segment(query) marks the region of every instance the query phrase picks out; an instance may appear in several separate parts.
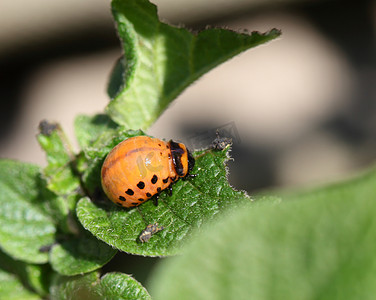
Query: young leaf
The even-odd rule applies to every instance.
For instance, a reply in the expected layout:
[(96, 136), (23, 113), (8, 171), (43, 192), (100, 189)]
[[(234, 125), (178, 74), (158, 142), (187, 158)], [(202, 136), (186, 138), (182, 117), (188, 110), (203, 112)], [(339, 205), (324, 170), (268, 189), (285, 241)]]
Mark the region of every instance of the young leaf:
[(76, 190), (79, 186), (79, 178), (75, 175), (71, 164), (74, 159), (74, 153), (60, 125), (48, 123), (47, 121), (42, 121), (40, 125), (40, 132), (37, 137), (39, 143), (45, 152), (46, 152), (48, 164), (43, 173), (47, 181), (47, 186), (50, 190), (59, 195), (66, 195)]
[[(236, 207), (245, 202), (250, 202), (250, 198), (242, 192), (234, 191), (227, 182), (225, 164), (228, 158), (229, 147), (222, 151), (209, 151), (204, 155), (200, 152), (196, 154), (196, 165), (192, 172), (196, 177), (185, 181), (181, 180), (174, 184), (172, 196), (167, 196), (165, 192), (161, 193), (158, 206), (154, 206), (151, 200), (136, 208), (126, 210), (110, 204), (104, 205), (95, 204), (88, 198), (81, 199), (77, 205), (76, 211), (81, 224), (95, 236), (117, 249), (130, 253), (151, 256), (159, 256), (172, 255), (180, 252), (183, 243), (193, 229), (212, 219), (225, 208), (230, 206)], [(139, 236), (146, 226), (156, 223), (166, 228), (152, 237), (148, 243), (139, 242)]]
[(25, 300), (35, 300), (42, 299), (38, 295), (25, 288), (15, 275), (6, 272), (0, 269), (0, 299)]
[(48, 290), (50, 282), (50, 277), (52, 273), (52, 271), (49, 265), (48, 264), (40, 265), (28, 264), (25, 268), (25, 277), (26, 275), (25, 281), (27, 282), (27, 286), (30, 286), (33, 291), (37, 292), (40, 296), (44, 297), (48, 294)]
[[(50, 255), (50, 262), (54, 270), (63, 275), (73, 275), (87, 273), (99, 268), (110, 260), (115, 255), (116, 251), (104, 243), (95, 238), (91, 235), (84, 232), (74, 222), (75, 220), (69, 212), (73, 209), (77, 200), (77, 191), (80, 186), (79, 178), (73, 166), (75, 159), (74, 155), (68, 144), (67, 140), (59, 125), (55, 124), (50, 124), (45, 121), (41, 123), (41, 132), (38, 136), (38, 140), (47, 154), (48, 165), (44, 170), (45, 177), (47, 178), (49, 189), (58, 196), (62, 203), (61, 218), (65, 221), (60, 224), (66, 233), (74, 232), (75, 235), (69, 234), (60, 239), (60, 244), (53, 245)], [(76, 131), (82, 139), (83, 146), (89, 143), (89, 136), (93, 133), (93, 139), (101, 133), (111, 127), (118, 127), (108, 118), (99, 115), (92, 118), (82, 116), (76, 120)], [(73, 225), (76, 225), (73, 229), (68, 227)]]
[(98, 300), (102, 299), (100, 296), (100, 284), (99, 273), (93, 272), (80, 276), (72, 276), (68, 277), (57, 275), (54, 277), (52, 283), (50, 287), (50, 293), (51, 299), (59, 300), (72, 299), (83, 299)]
[(107, 115), (101, 114), (92, 116), (80, 115), (76, 117), (74, 124), (75, 132), (76, 137), (81, 148), (81, 149), (85, 149), (94, 143), (99, 137), (103, 132), (114, 130), (119, 126), (111, 120)]
[(112, 97), (115, 91), (119, 91), (107, 107), (107, 112), (114, 121), (129, 128), (138, 128), (145, 129), (153, 123), (166, 108), (170, 102), (180, 94), (187, 86), (214, 67), (247, 49), (257, 46), (280, 36), (280, 31), (274, 29), (266, 33), (255, 32), (248, 34), (221, 29), (210, 29), (194, 34), (183, 28), (173, 27), (159, 21), (156, 6), (145, 0), (113, 0), (112, 4), (114, 17), (117, 23), (119, 36), (122, 40), (125, 58), (119, 61), (110, 82), (111, 87), (110, 91)]
[(115, 64), (115, 65), (112, 71), (107, 89), (107, 92), (111, 99), (115, 98), (118, 93), (124, 88), (123, 83), (124, 85), (124, 77), (126, 68), (125, 64), (125, 60), (123, 56), (121, 56)]
[(73, 210), (77, 200), (77, 194), (80, 187), (80, 181), (78, 176), (75, 171), (73, 164), (75, 157), (72, 149), (61, 127), (57, 124), (48, 123), (47, 121), (40, 122), (40, 132), (37, 137), (39, 143), (46, 153), (47, 157), (48, 165), (43, 171), (43, 178), (48, 189), (53, 199), (50, 203), (50, 213), (55, 218), (56, 222), (61, 230), (68, 233), (76, 230), (72, 219), (68, 214)]
[(376, 169), (369, 173), (353, 180), (303, 193), (283, 197), (279, 205), (267, 203), (259, 205), (253, 205), (223, 218), (218, 218), (216, 223), (204, 230), (191, 244), (186, 246), (184, 255), (169, 259), (161, 263), (152, 278), (151, 287), (153, 298), (166, 300), (173, 299), (341, 299), (372, 299), (376, 291), (376, 279), (374, 275), (376, 271), (375, 257), (376, 247), (375, 239), (376, 233), (375, 213), (376, 209)]
[(138, 282), (130, 276), (125, 274), (119, 273), (109, 273), (104, 276), (101, 279), (102, 295), (103, 299), (116, 299), (131, 300), (135, 299), (146, 300), (151, 300), (150, 296), (144, 287)]
[(118, 273), (109, 273), (99, 279), (98, 273), (93, 272), (83, 276), (67, 277), (59, 276), (55, 278), (54, 283), (51, 288), (51, 295), (53, 299), (88, 299), (92, 300), (107, 299), (132, 300), (136, 299), (143, 300), (151, 300), (150, 296), (140, 283), (139, 283), (129, 275)]
[[(37, 293), (41, 296), (45, 296), (48, 292), (49, 279), (48, 281), (51, 270), (47, 265), (39, 265), (29, 264), (19, 261), (13, 259), (1, 251), (0, 252), (0, 270), (1, 270), (10, 274), (20, 282), (23, 286), (29, 290)], [(4, 296), (2, 292), (2, 288), (0, 286), (0, 299), (3, 299)]]
[(53, 243), (55, 234), (55, 226), (49, 215), (46, 214), (42, 206), (45, 200), (39, 192), (44, 188), (40, 186), (40, 169), (35, 165), (8, 160), (0, 160), (0, 230), (0, 248), (13, 258), (32, 263), (46, 263), (48, 258), (47, 254), (39, 251), (41, 247)]
[(101, 267), (111, 260), (117, 251), (106, 244), (100, 241), (88, 233), (82, 235), (75, 238), (71, 238), (58, 244), (53, 247), (50, 253), (50, 261), (52, 268), (60, 274), (70, 276), (80, 274), (82, 274), (93, 271)]

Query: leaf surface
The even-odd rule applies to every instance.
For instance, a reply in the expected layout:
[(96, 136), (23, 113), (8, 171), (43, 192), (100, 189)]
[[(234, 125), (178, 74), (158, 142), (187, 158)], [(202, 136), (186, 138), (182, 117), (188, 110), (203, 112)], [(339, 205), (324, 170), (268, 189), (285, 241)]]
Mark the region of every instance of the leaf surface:
[(69, 276), (91, 272), (101, 267), (111, 260), (117, 251), (106, 244), (100, 241), (88, 233), (82, 233), (80, 236), (71, 238), (58, 244), (53, 247), (50, 253), (50, 262), (54, 270), (60, 274)]
[(312, 299), (372, 299), (376, 291), (376, 262), (375, 258), (376, 246), (375, 240), (376, 232), (375, 214), (376, 210), (376, 169), (368, 173), (352, 180), (330, 186), (279, 197), (262, 196), (265, 202), (250, 206), (221, 218), (209, 226), (189, 245), (185, 248), (184, 255), (168, 259), (160, 264), (152, 278), (151, 287), (153, 298), (166, 300), (173, 299)]
[(145, 0), (112, 0), (113, 16), (117, 23), (118, 33), (121, 39), (125, 57), (119, 61), (111, 78), (109, 92), (113, 99), (107, 107), (107, 112), (113, 120), (129, 129), (147, 129), (182, 91), (201, 76), (219, 64), (248, 49), (272, 40), (280, 35), (280, 31), (274, 29), (265, 33), (252, 32), (251, 34), (242, 33), (216, 28), (205, 30), (194, 34), (184, 28), (173, 27), (159, 21), (156, 6)]
[(128, 275), (120, 273), (108, 273), (101, 278), (99, 278), (99, 273), (94, 272), (81, 276), (75, 276), (71, 277), (57, 276), (54, 281), (53, 285), (51, 287), (51, 295), (53, 299), (87, 299), (94, 300), (107, 299), (132, 300), (136, 299), (145, 300), (151, 300), (150, 296), (140, 283)]
[[(109, 202), (101, 203), (96, 203), (87, 198), (82, 198), (77, 205), (77, 215), (82, 225), (99, 239), (122, 251), (135, 254), (151, 256), (160, 256), (171, 255), (181, 252), (181, 248), (185, 239), (190, 236), (192, 230), (213, 219), (218, 214), (226, 208), (231, 207), (235, 208), (245, 202), (250, 202), (249, 197), (242, 192), (235, 191), (227, 182), (225, 163), (227, 161), (229, 148), (222, 151), (211, 150), (206, 153), (197, 152), (196, 165), (192, 172), (197, 177), (178, 181), (173, 187), (173, 192), (171, 197), (165, 191), (160, 194), (158, 207), (154, 205), (152, 201), (148, 201), (136, 208), (128, 209), (120, 208)], [(157, 223), (166, 229), (154, 235), (146, 244), (139, 241), (139, 236), (146, 227), (146, 225)]]
[[(17, 260), (13, 259), (0, 250), (0, 272), (8, 273), (8, 277), (12, 279), (12, 281), (18, 281), (18, 283), (14, 282), (14, 285), (21, 286), (14, 289), (19, 290), (27, 290), (32, 294), (36, 293), (41, 296), (46, 296), (48, 292), (49, 279), (51, 272), (51, 270), (47, 264), (42, 265), (30, 264)], [(11, 299), (10, 295), (8, 297), (2, 292), (9, 288), (4, 286), (0, 288), (0, 299)], [(3, 282), (0, 279), (0, 286)], [(37, 297), (35, 294), (31, 297)]]
[(0, 269), (0, 299), (21, 300), (35, 300), (42, 299), (38, 295), (30, 291), (23, 286), (16, 276), (10, 273), (5, 272)]
[(44, 199), (40, 192), (44, 188), (40, 184), (40, 168), (34, 165), (10, 160), (1, 160), (0, 163), (0, 224), (0, 246), (2, 250), (12, 257), (21, 260), (32, 263), (43, 263), (47, 262), (48, 257), (46, 253), (41, 253), (40, 248), (53, 243), (56, 229), (54, 223), (46, 213), (43, 207)]
[(75, 118), (74, 126), (75, 132), (76, 137), (81, 149), (85, 149), (93, 144), (99, 137), (102, 133), (109, 131), (114, 130), (119, 126), (111, 120), (107, 115), (103, 114), (96, 114), (98, 115), (90, 116), (84, 115), (80, 115)]
[(48, 165), (44, 168), (42, 172), (45, 187), (45, 193), (50, 199), (47, 211), (55, 221), (59, 229), (66, 233), (76, 232), (75, 222), (71, 215), (77, 201), (80, 197), (77, 196), (80, 189), (80, 180), (74, 165), (75, 159), (75, 155), (65, 134), (59, 124), (51, 123), (43, 120), (40, 124), (40, 132), (37, 137), (39, 143), (46, 154)]

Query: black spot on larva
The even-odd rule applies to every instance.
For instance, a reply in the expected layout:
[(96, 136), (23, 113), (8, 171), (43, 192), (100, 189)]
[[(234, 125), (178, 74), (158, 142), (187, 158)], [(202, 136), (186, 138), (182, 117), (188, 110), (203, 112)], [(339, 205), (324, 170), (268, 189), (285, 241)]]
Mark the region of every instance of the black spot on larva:
[(158, 179), (157, 175), (153, 175), (152, 180), (151, 178), (151, 183), (154, 184), (158, 181)]
[(131, 202), (132, 206), (136, 206), (140, 203), (136, 202), (132, 202), (132, 204)]
[(162, 152), (160, 152), (160, 156), (162, 156)]
[(159, 146), (161, 147), (161, 144), (159, 142), (158, 145)]
[(162, 183), (167, 183), (169, 178), (168, 177), (162, 180), (164, 182)]
[(138, 201), (142, 202), (146, 200), (142, 198), (140, 198), (139, 197)]
[(126, 201), (125, 197), (121, 196), (119, 196), (119, 200), (124, 201)]
[(161, 191), (161, 187), (158, 187), (157, 190), (158, 193), (162, 192)]
[(167, 145), (166, 148), (169, 149), (170, 149), (169, 145)]
[(122, 203), (118, 202), (116, 202), (117, 205), (121, 207), (123, 207)]
[(144, 189), (145, 185), (146, 184), (142, 181), (140, 181), (137, 185), (138, 188), (140, 189)]
[(132, 189), (128, 189), (125, 193), (129, 195), (134, 195), (134, 191)]
[(150, 193), (146, 193), (146, 195), (149, 199), (152, 195)]

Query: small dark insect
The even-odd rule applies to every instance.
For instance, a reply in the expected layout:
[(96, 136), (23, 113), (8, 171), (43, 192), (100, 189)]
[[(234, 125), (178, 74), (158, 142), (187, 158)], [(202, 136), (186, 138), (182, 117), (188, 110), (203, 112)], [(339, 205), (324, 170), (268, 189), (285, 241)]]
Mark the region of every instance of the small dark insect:
[(141, 233), (139, 237), (139, 240), (143, 243), (148, 242), (152, 235), (158, 232), (163, 230), (164, 228), (163, 226), (159, 226), (158, 222), (153, 224), (149, 224)]
[(39, 124), (39, 129), (42, 135), (50, 136), (51, 135), (53, 131), (57, 129), (59, 125), (56, 123), (51, 123), (46, 120), (42, 120)]
[(220, 137), (219, 132), (217, 129), (216, 133), (216, 137), (212, 143), (211, 147), (212, 149), (221, 151), (225, 149), (227, 146), (232, 144), (232, 139), (227, 137)]

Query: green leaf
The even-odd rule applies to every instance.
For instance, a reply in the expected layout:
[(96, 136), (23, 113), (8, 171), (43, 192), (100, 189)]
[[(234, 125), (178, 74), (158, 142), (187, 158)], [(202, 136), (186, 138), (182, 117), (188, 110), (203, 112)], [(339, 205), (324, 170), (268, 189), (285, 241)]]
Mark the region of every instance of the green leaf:
[(50, 287), (50, 293), (51, 299), (58, 300), (64, 300), (69, 299), (76, 300), (83, 299), (98, 300), (102, 299), (100, 296), (100, 284), (99, 273), (95, 272), (91, 272), (82, 276), (72, 276), (68, 277), (56, 275), (53, 279), (53, 281)]
[(0, 233), (0, 248), (13, 258), (32, 263), (46, 263), (48, 258), (47, 254), (39, 251), (40, 247), (53, 243), (55, 232), (54, 222), (50, 218), (45, 212), (42, 206), (45, 199), (41, 196), (40, 190), (44, 188), (40, 186), (40, 171), (38, 167), (34, 165), (8, 160), (1, 160), (0, 163)]
[[(72, 232), (76, 234), (67, 234), (59, 238), (60, 243), (53, 246), (50, 252), (50, 262), (54, 270), (63, 275), (70, 275), (83, 274), (97, 269), (101, 267), (105, 264), (115, 255), (116, 251), (107, 245), (86, 232), (82, 227), (75, 223), (76, 219), (70, 212), (74, 209), (75, 204), (79, 198), (77, 191), (80, 186), (80, 183), (77, 170), (74, 167), (75, 157), (69, 146), (66, 138), (59, 125), (42, 122), (41, 128), (41, 132), (38, 136), (38, 140), (47, 154), (48, 166), (43, 170), (48, 182), (48, 188), (57, 195), (62, 204), (60, 226), (66, 234)], [(90, 143), (107, 130), (118, 127), (109, 118), (102, 115), (98, 115), (93, 117), (82, 116), (76, 119), (76, 132), (81, 141), (84, 146)]]
[(117, 61), (112, 71), (107, 89), (107, 92), (111, 99), (115, 98), (117, 94), (121, 92), (121, 90), (125, 87), (123, 86), (125, 79), (124, 81), (125, 70), (126, 72), (125, 60), (123, 56), (121, 56)]
[[(226, 207), (236, 207), (245, 202), (250, 202), (250, 198), (242, 192), (234, 191), (227, 182), (225, 164), (229, 149), (228, 147), (223, 151), (209, 151), (205, 154), (200, 152), (196, 153), (196, 165), (192, 172), (196, 177), (185, 181), (181, 180), (174, 184), (172, 196), (168, 196), (165, 192), (161, 193), (158, 207), (154, 206), (152, 201), (148, 201), (137, 208), (127, 210), (111, 204), (103, 205), (93, 203), (89, 198), (82, 198), (77, 205), (76, 211), (81, 224), (95, 236), (112, 246), (122, 251), (135, 254), (151, 256), (162, 256), (180, 253), (184, 241), (190, 234), (193, 229), (212, 219)], [(148, 243), (140, 243), (139, 236), (148, 224), (157, 223), (165, 229), (152, 237)]]
[(90, 234), (87, 233), (82, 236), (70, 239), (54, 246), (50, 253), (50, 262), (54, 270), (63, 275), (73, 276), (72, 275), (82, 274), (93, 271), (101, 267), (111, 260), (117, 251), (94, 237)]
[(42, 299), (38, 295), (32, 292), (25, 288), (15, 275), (6, 272), (0, 269), (0, 299), (17, 300), (31, 300)]
[(80, 180), (74, 164), (75, 160), (75, 156), (67, 138), (64, 133), (59, 124), (49, 123), (43, 120), (40, 124), (40, 132), (37, 137), (39, 143), (46, 153), (48, 164), (43, 171), (43, 179), (50, 195), (51, 200), (49, 204), (49, 212), (56, 222), (59, 228), (65, 233), (76, 232), (77, 226), (70, 213), (74, 208), (77, 201), (80, 197), (77, 196), (80, 186)]
[(53, 299), (88, 299), (92, 300), (99, 299), (129, 300), (140, 299), (151, 300), (150, 296), (140, 283), (139, 283), (129, 275), (118, 273), (109, 273), (99, 279), (98, 273), (93, 272), (83, 276), (67, 277), (57, 277), (51, 288), (51, 295)]
[(274, 29), (266, 33), (254, 32), (250, 34), (241, 33), (217, 28), (205, 30), (195, 34), (183, 28), (173, 27), (159, 21), (156, 6), (145, 0), (113, 0), (112, 4), (114, 17), (117, 23), (119, 36), (122, 40), (125, 58), (119, 61), (110, 82), (110, 95), (112, 96), (119, 91), (107, 107), (107, 112), (114, 121), (129, 128), (147, 129), (177, 96), (189, 85), (214, 67), (236, 55), (248, 49), (272, 40), (280, 35), (280, 31)]
[(44, 170), (47, 176), (51, 176), (62, 167), (65, 167), (71, 161), (74, 156), (73, 151), (71, 147), (68, 142), (67, 138), (64, 133), (59, 124), (54, 123), (50, 123), (46, 121), (42, 121), (39, 126), (40, 132), (37, 137), (39, 142), (41, 146), (45, 151), (47, 155), (48, 166)]
[(59, 124), (51, 124), (46, 121), (42, 121), (40, 125), (40, 132), (37, 137), (39, 143), (45, 152), (46, 152), (48, 164), (43, 173), (47, 181), (47, 188), (58, 195), (66, 195), (76, 190), (79, 186), (79, 178), (74, 174), (74, 170), (72, 167), (72, 162), (76, 158), (66, 136), (61, 128)]
[[(45, 296), (48, 291), (47, 287), (49, 284), (48, 278), (50, 274), (50, 268), (46, 265), (39, 265), (29, 264), (19, 261), (13, 259), (1, 251), (0, 252), (0, 270), (1, 270), (10, 274), (15, 278), (27, 289), (32, 290), (36, 292), (41, 296)], [(0, 287), (0, 299), (3, 294)]]
[(76, 137), (81, 148), (81, 149), (85, 149), (94, 143), (98, 139), (100, 135), (107, 131), (115, 130), (119, 126), (111, 120), (107, 115), (102, 114), (98, 114), (93, 116), (80, 115), (76, 117), (74, 124), (75, 132)]
[(26, 275), (25, 281), (27, 282), (27, 286), (30, 286), (32, 290), (36, 292), (41, 296), (46, 296), (48, 292), (48, 288), (50, 283), (50, 276), (52, 272), (50, 266), (47, 264), (41, 265), (27, 264), (25, 268), (25, 277)]
[(102, 299), (120, 299), (127, 300), (140, 299), (151, 300), (150, 296), (144, 287), (138, 282), (130, 276), (125, 274), (119, 273), (109, 273), (102, 277), (101, 281), (102, 291)]
[(152, 298), (165, 300), (174, 299), (317, 299), (373, 299), (376, 292), (376, 245), (375, 241), (376, 231), (376, 169), (371, 172), (349, 181), (310, 191), (282, 197), (279, 206), (274, 198), (270, 202), (250, 206), (218, 220), (203, 231), (191, 244), (186, 246), (184, 255), (163, 261), (153, 275), (151, 284)]

